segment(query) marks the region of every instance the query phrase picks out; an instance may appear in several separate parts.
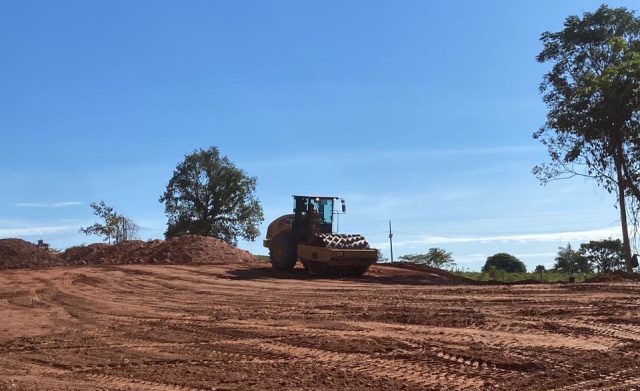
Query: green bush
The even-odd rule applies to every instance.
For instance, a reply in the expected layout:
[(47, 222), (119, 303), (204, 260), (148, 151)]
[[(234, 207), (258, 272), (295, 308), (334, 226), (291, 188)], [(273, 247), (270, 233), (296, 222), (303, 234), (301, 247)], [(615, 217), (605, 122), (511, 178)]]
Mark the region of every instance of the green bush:
[[(478, 281), (498, 281), (507, 283), (530, 280), (534, 280), (547, 283), (558, 282), (568, 282), (570, 274), (568, 273), (548, 271), (541, 274), (536, 272), (526, 273), (515, 273), (499, 272), (494, 276), (487, 272), (456, 272), (457, 275)], [(581, 282), (596, 275), (594, 274), (581, 274), (575, 276), (576, 282)]]
[(498, 253), (489, 257), (488, 257), (485, 264), (482, 268), (482, 272), (490, 272), (493, 268), (502, 270), (508, 273), (526, 273), (526, 267), (524, 263), (514, 256), (510, 254), (506, 253)]

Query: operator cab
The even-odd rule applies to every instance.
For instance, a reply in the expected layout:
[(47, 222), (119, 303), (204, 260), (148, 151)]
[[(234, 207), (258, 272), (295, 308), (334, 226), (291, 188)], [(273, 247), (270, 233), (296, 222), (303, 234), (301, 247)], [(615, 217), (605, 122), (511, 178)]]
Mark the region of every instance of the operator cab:
[[(293, 234), (299, 242), (306, 242), (311, 239), (312, 233), (333, 233), (333, 217), (335, 212), (334, 208), (334, 204), (338, 197), (314, 196), (302, 196), (294, 195), (294, 218), (292, 225)], [(343, 213), (346, 210), (344, 200), (341, 200)]]

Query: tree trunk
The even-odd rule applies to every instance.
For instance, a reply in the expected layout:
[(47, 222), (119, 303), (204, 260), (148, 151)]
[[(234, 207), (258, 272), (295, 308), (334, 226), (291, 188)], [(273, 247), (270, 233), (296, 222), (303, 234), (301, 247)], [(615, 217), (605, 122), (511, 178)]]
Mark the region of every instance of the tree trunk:
[(628, 231), (627, 214), (625, 195), (625, 179), (622, 172), (622, 163), (621, 159), (618, 155), (614, 161), (616, 168), (618, 192), (620, 216), (622, 229), (624, 258), (627, 271), (631, 272), (633, 271), (632, 258)]

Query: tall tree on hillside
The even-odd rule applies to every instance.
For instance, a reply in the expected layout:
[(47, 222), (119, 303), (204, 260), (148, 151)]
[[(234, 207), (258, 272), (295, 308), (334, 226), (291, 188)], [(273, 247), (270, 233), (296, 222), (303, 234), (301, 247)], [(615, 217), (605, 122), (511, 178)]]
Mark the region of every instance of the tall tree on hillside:
[(455, 263), (452, 254), (441, 248), (430, 248), (427, 253), (429, 261), (432, 265), (438, 268), (442, 268), (444, 266), (455, 266)]
[(451, 253), (443, 249), (439, 248), (430, 248), (426, 254), (408, 254), (401, 257), (400, 256), (400, 260), (413, 263), (418, 263), (437, 268), (452, 267), (456, 265)]
[(119, 243), (134, 238), (137, 234), (139, 227), (133, 220), (117, 213), (113, 207), (106, 205), (105, 201), (101, 201), (90, 204), (94, 214), (102, 219), (103, 223), (95, 223), (88, 227), (81, 227), (79, 232), (89, 235), (95, 235), (102, 236), (104, 241)]
[(255, 194), (257, 178), (248, 176), (246, 172), (238, 168), (225, 156), (221, 156), (218, 149), (213, 146), (207, 149), (199, 149), (188, 155), (178, 164), (164, 192), (159, 201), (165, 203), (165, 211), (168, 217), (168, 226), (165, 234), (167, 238), (187, 234), (192, 234), (216, 237), (236, 246), (239, 237), (253, 241), (259, 234), (259, 226), (263, 220), (263, 210)]
[(545, 125), (534, 134), (547, 148), (552, 162), (535, 167), (533, 171), (544, 184), (553, 179), (580, 176), (592, 178), (609, 192), (616, 194), (620, 213), (623, 237), (624, 255), (628, 270), (632, 269), (627, 213), (629, 208), (638, 207), (640, 198), (640, 20), (633, 12), (623, 8), (610, 8), (603, 4), (596, 12), (566, 18), (563, 31), (542, 33), (541, 40), (545, 47), (536, 59), (542, 63), (552, 62), (553, 67), (545, 76), (540, 87), (549, 110)]

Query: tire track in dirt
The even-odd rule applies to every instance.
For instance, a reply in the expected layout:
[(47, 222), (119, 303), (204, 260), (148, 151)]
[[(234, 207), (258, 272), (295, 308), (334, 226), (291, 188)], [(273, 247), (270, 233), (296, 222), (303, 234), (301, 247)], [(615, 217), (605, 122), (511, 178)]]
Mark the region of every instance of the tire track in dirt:
[[(575, 383), (559, 388), (555, 388), (549, 391), (584, 391), (597, 389), (598, 391), (607, 390), (626, 389), (617, 387), (625, 387), (629, 385), (633, 385), (636, 386), (640, 384), (640, 376), (638, 376), (640, 369), (635, 369), (627, 369), (604, 375), (599, 376), (595, 379), (588, 380)], [(632, 375), (631, 379), (628, 375)]]
[(161, 360), (141, 362), (117, 363), (98, 365), (92, 367), (82, 366), (72, 366), (55, 362), (50, 362), (32, 359), (28, 362), (20, 361), (20, 365), (24, 370), (48, 374), (58, 379), (74, 379), (74, 383), (81, 382), (87, 382), (86, 389), (95, 389), (96, 381), (102, 386), (108, 387), (108, 389), (137, 390), (190, 391), (202, 390), (202, 388), (187, 387), (179, 384), (159, 382), (107, 374), (103, 373), (91, 373), (98, 371), (120, 369), (132, 369), (147, 366), (151, 368), (176, 366), (181, 364), (192, 365), (201, 365), (205, 364), (216, 365), (216, 361), (196, 360)]
[(340, 370), (378, 378), (387, 378), (416, 385), (422, 387), (440, 383), (449, 384), (459, 390), (474, 389), (485, 386), (486, 382), (478, 377), (472, 377), (466, 374), (452, 374), (450, 368), (443, 368), (442, 363), (432, 360), (419, 365), (408, 360), (391, 359), (380, 357), (372, 357), (366, 354), (338, 353), (323, 350), (299, 347), (281, 343), (272, 342), (268, 344), (258, 344), (261, 350), (280, 353), (289, 356), (293, 359), (321, 363), (330, 368), (340, 368)]
[(64, 376), (82, 381), (87, 381), (91, 384), (99, 384), (103, 387), (108, 387), (108, 389), (128, 390), (161, 391), (198, 391), (211, 390), (211, 388), (206, 389), (202, 388), (196, 388), (184, 386), (177, 384), (165, 383), (127, 377), (112, 375), (101, 373), (84, 373), (84, 371), (68, 371)]
[(570, 327), (587, 329), (597, 335), (608, 337), (620, 340), (640, 341), (640, 333), (629, 330), (622, 330), (614, 325), (591, 321), (579, 321), (573, 320), (569, 321), (561, 320), (554, 321), (561, 325), (565, 325)]
[[(36, 376), (42, 389), (64, 389), (60, 384), (77, 385), (79, 389), (197, 390), (218, 387), (253, 389), (313, 388), (318, 389), (450, 389), (547, 390), (630, 389), (640, 381), (640, 372), (631, 366), (640, 354), (640, 329), (633, 316), (640, 307), (640, 285), (559, 286), (555, 285), (513, 287), (479, 286), (409, 286), (345, 280), (275, 279), (267, 271), (246, 280), (222, 278), (232, 266), (163, 266), (133, 265), (8, 272), (0, 276), (0, 304), (6, 332), (0, 335), (0, 377), (11, 378), (30, 390)], [(24, 331), (36, 323), (48, 333)]]

